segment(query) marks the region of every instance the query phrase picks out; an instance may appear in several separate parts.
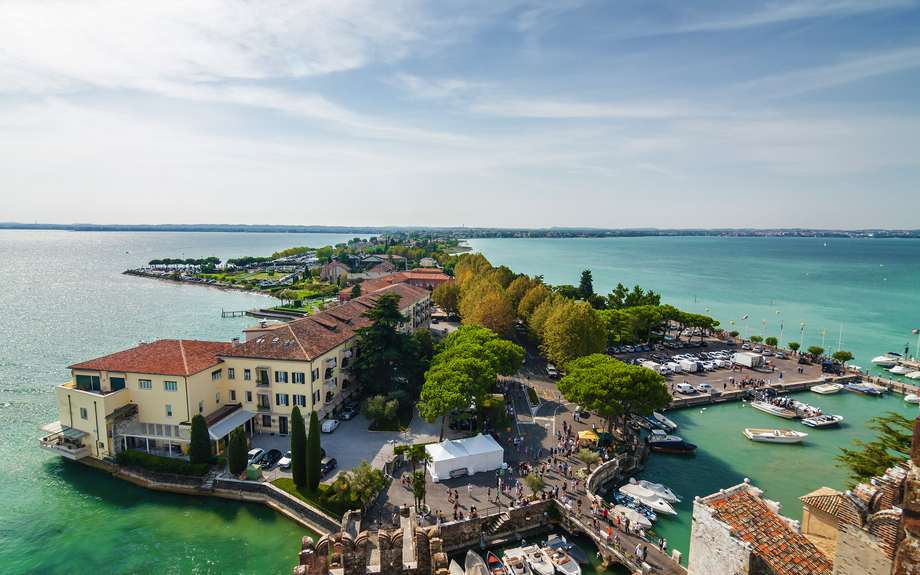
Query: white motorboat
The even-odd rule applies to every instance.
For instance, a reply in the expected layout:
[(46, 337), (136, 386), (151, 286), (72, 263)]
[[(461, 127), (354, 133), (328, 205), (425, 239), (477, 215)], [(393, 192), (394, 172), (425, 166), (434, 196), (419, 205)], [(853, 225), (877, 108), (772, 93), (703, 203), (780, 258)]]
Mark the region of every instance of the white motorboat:
[(619, 514), (621, 519), (629, 519), (630, 523), (635, 523), (647, 530), (652, 527), (652, 521), (647, 517), (639, 513), (633, 509), (631, 509), (622, 505), (616, 505), (613, 509), (614, 513)]
[(471, 550), (468, 550), (465, 560), (465, 567), (466, 575), (490, 575), (488, 567), (482, 557)]
[(678, 426), (671, 420), (658, 412), (653, 412), (653, 417), (663, 426), (667, 428), (670, 433), (676, 430)]
[(525, 559), (525, 555), (522, 548), (505, 549), (502, 560), (508, 571), (509, 575), (533, 575), (529, 565)]
[(802, 419), (801, 423), (812, 428), (821, 428), (833, 426), (838, 424), (844, 419), (843, 416), (837, 415), (829, 415), (820, 415), (808, 418)]
[(627, 484), (619, 488), (619, 492), (629, 496), (639, 501), (654, 511), (661, 513), (672, 514), (676, 514), (676, 512), (670, 504), (654, 492), (638, 485)]
[(905, 375), (906, 378), (913, 379), (915, 380), (920, 379), (920, 371), (913, 371)]
[(554, 569), (553, 565), (544, 555), (541, 551), (539, 546), (535, 545), (531, 545), (522, 548), (525, 560), (534, 575), (553, 575)]
[(890, 374), (897, 375), (905, 375), (910, 373), (914, 371), (913, 369), (903, 366), (899, 365), (895, 365), (888, 370)]
[(580, 565), (573, 559), (569, 555), (564, 549), (554, 549), (548, 546), (544, 546), (541, 551), (547, 561), (554, 567), (556, 571), (562, 575), (581, 575), (582, 571)]
[(758, 442), (775, 443), (783, 443), (788, 444), (801, 442), (808, 434), (791, 430), (775, 430), (763, 429), (745, 428), (743, 434), (751, 440)]
[(844, 387), (840, 384), (832, 383), (827, 383), (812, 387), (810, 391), (820, 394), (833, 394), (838, 392)]
[(671, 490), (662, 484), (650, 482), (646, 480), (641, 480), (636, 483), (634, 479), (630, 479), (630, 483), (634, 483), (655, 493), (667, 502), (678, 502), (682, 500)]
[(890, 352), (880, 356), (873, 358), (872, 362), (878, 366), (883, 367), (888, 367), (896, 365), (901, 358), (900, 354)]
[(449, 567), (449, 571), (450, 575), (466, 575), (463, 569), (455, 560), (451, 560)]
[(753, 401), (749, 404), (754, 408), (769, 414), (788, 419), (796, 418), (796, 413), (790, 410), (762, 401)]
[(904, 401), (908, 403), (915, 404), (920, 404), (920, 395), (916, 394), (908, 394), (904, 396)]

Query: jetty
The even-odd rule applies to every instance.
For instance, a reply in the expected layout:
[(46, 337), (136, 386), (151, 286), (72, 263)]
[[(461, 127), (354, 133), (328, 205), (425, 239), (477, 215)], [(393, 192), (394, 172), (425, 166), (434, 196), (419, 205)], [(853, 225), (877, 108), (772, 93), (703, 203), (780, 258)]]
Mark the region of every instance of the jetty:
[(246, 315), (253, 310), (231, 311), (227, 311), (222, 308), (221, 313), (221, 318), (232, 317), (242, 317)]

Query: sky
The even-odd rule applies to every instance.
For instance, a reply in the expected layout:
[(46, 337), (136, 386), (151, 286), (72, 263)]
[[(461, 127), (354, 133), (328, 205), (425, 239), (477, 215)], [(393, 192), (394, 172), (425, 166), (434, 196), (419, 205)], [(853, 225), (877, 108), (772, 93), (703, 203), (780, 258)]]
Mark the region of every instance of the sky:
[(0, 222), (131, 224), (188, 223), (391, 226), (662, 228), (920, 228), (910, 210), (920, 191), (920, 5), (916, 0), (641, 1), (625, 0), (309, 1), (163, 0), (143, 2), (88, 0), (3, 0), (0, 9)]

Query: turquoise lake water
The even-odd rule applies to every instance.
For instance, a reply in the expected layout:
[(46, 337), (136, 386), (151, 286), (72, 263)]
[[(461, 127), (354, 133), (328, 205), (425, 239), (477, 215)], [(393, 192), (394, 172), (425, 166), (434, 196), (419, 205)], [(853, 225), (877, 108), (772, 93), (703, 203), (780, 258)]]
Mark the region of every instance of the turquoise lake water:
[[(263, 506), (150, 492), (78, 464), (68, 463), (36, 447), (40, 426), (57, 419), (54, 386), (69, 380), (68, 365), (162, 337), (228, 341), (253, 323), (251, 318), (220, 318), (220, 309), (239, 310), (274, 304), (277, 300), (123, 276), (120, 272), (155, 258), (260, 255), (298, 245), (321, 246), (350, 239), (354, 234), (99, 233), (0, 231), (0, 438), (0, 491), (0, 564), (4, 573), (290, 574), (305, 530)], [(909, 240), (827, 240), (768, 238), (637, 238), (609, 240), (479, 240), (470, 242), (496, 265), (505, 264), (519, 272), (544, 275), (550, 284), (578, 283), (582, 269), (592, 269), (596, 291), (607, 294), (618, 282), (661, 291), (663, 301), (728, 322), (750, 314), (750, 334), (759, 333), (762, 319), (767, 318), (766, 335), (778, 335), (779, 318), (785, 319), (785, 341), (799, 338), (799, 323), (806, 322), (805, 345), (820, 345), (820, 330), (826, 329), (826, 346), (836, 346), (838, 330), (843, 323), (843, 348), (855, 353), (858, 365), (885, 351), (903, 351), (904, 343), (917, 344), (909, 330), (919, 328), (917, 283), (920, 278), (920, 242)], [(869, 438), (863, 422), (886, 409), (916, 414), (896, 396), (878, 399), (842, 394), (829, 398), (815, 396), (809, 401), (848, 418), (840, 430), (813, 431), (803, 446), (759, 446), (743, 440), (739, 429), (773, 419), (735, 404), (673, 414), (684, 436), (701, 447), (692, 458), (653, 457), (645, 476), (671, 484), (687, 498), (677, 519), (661, 519), (657, 527), (673, 546), (686, 551), (689, 538), (690, 499), (751, 478), (794, 517), (802, 516), (797, 497), (822, 485), (844, 488), (844, 473), (831, 465), (838, 445), (847, 445), (854, 436)]]

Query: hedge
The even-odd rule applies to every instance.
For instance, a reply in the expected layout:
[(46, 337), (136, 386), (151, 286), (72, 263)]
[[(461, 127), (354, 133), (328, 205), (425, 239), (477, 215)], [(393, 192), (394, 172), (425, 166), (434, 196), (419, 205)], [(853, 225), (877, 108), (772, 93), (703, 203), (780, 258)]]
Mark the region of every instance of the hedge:
[(528, 387), (527, 389), (530, 402), (531, 405), (534, 406), (540, 405), (540, 401), (536, 392), (534, 388)]
[(194, 465), (187, 461), (150, 454), (134, 450), (120, 451), (116, 456), (116, 460), (119, 465), (134, 466), (153, 472), (189, 476), (202, 477), (208, 474), (210, 465), (206, 464)]

